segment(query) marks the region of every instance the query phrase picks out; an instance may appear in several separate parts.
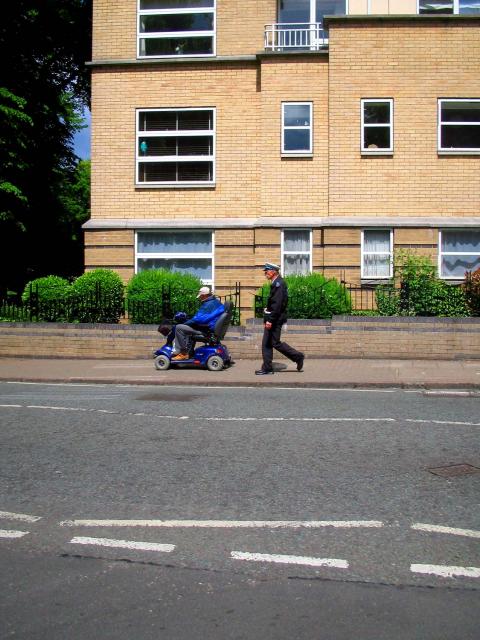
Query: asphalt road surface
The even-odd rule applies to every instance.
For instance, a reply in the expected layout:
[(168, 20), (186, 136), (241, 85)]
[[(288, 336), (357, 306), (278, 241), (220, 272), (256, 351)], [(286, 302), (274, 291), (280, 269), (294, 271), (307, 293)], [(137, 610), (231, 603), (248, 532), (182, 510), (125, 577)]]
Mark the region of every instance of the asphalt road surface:
[(477, 640), (480, 626), (480, 397), (472, 392), (165, 387), (0, 383), (0, 637), (38, 639), (254, 639)]

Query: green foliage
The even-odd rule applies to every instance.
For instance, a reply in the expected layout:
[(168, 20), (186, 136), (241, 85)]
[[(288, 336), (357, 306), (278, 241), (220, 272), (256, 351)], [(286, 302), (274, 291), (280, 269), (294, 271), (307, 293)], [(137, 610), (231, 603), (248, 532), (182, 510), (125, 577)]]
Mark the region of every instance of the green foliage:
[(32, 296), (38, 297), (38, 301), (64, 300), (70, 296), (72, 291), (72, 286), (69, 281), (61, 277), (53, 275), (48, 276), (35, 279), (27, 283), (22, 294), (22, 300), (25, 302), (30, 302)]
[(429, 257), (408, 253), (402, 251), (395, 256), (394, 279), (385, 285), (379, 285), (376, 289), (376, 299), (378, 312), (384, 316), (426, 316), (449, 317), (464, 317), (469, 315), (464, 289), (450, 285), (436, 277), (436, 268)]
[(71, 237), (75, 242), (81, 243), (81, 225), (89, 219), (90, 215), (90, 193), (91, 171), (91, 164), (89, 160), (80, 160), (73, 170), (66, 171), (64, 175), (64, 180), (61, 186), (60, 195), (60, 199), (64, 207), (65, 212), (64, 221), (66, 227), (68, 224)]
[[(131, 279), (127, 287), (127, 302), (130, 323), (154, 324), (159, 323), (163, 317), (172, 317), (176, 311), (184, 311), (189, 315), (193, 315), (198, 307), (198, 302), (196, 298), (199, 289), (202, 285), (201, 280), (193, 275), (173, 272), (166, 270), (147, 270), (138, 273)], [(168, 298), (170, 305), (168, 309), (164, 303), (164, 294), (169, 294)]]
[(70, 298), (72, 294), (72, 287), (69, 281), (58, 276), (52, 275), (44, 277), (38, 278), (28, 282), (22, 294), (22, 300), (25, 304), (25, 311), (38, 321), (52, 322), (55, 321), (65, 321), (68, 316), (68, 310)]
[(359, 317), (366, 317), (379, 316), (381, 315), (378, 310), (370, 309), (365, 309), (363, 310), (352, 310), (349, 315)]
[[(26, 149), (29, 135), (34, 122), (25, 112), (26, 101), (5, 88), (0, 86), (0, 222), (10, 222), (15, 226), (16, 222), (14, 212), (17, 206), (25, 206), (27, 199), (22, 190), (16, 183), (15, 177), (19, 170), (25, 167), (25, 163), (20, 158), (21, 153)], [(21, 224), (18, 229), (22, 230)]]
[(465, 293), (462, 287), (450, 285), (443, 281), (437, 280), (435, 284), (433, 300), (433, 307), (434, 315), (440, 317), (467, 317), (471, 315), (467, 303)]
[[(349, 294), (343, 286), (334, 278), (328, 279), (320, 273), (314, 273), (307, 275), (296, 275), (286, 276), (285, 280), (288, 287), (289, 296), (288, 309), (288, 317), (294, 319), (309, 319), (330, 318), (334, 315), (350, 313), (351, 309), (351, 302)], [(265, 282), (261, 289), (257, 291), (257, 296), (261, 296), (262, 303), (256, 311), (256, 316), (260, 317), (267, 301), (270, 289), (270, 282)]]
[(473, 272), (468, 272), (463, 288), (465, 294), (467, 305), (472, 316), (480, 316), (480, 268)]
[(76, 308), (75, 313), (76, 319), (81, 322), (95, 322), (118, 323), (124, 309), (124, 286), (120, 277), (116, 272), (106, 269), (97, 269), (85, 273), (74, 281), (72, 287)]
[[(82, 126), (79, 115), (89, 103), (90, 72), (84, 63), (91, 58), (91, 0), (17, 0), (8, 4), (8, 10), (0, 24), (0, 57), (2, 64), (0, 95), (0, 289), (22, 289), (27, 280), (54, 272), (69, 278), (82, 272), (82, 249), (78, 239), (78, 226), (72, 231), (72, 212), (62, 199), (64, 180), (68, 182), (78, 160), (73, 149), (74, 135)], [(8, 251), (15, 246), (15, 252)]]
[(393, 283), (378, 285), (375, 290), (375, 295), (378, 314), (382, 316), (393, 316), (400, 315), (400, 290), (396, 288)]

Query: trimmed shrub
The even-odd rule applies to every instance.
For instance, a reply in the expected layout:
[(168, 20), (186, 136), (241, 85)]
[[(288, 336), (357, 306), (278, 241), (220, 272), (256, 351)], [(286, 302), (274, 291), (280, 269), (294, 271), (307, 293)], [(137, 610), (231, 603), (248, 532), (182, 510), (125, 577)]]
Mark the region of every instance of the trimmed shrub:
[(466, 280), (463, 286), (463, 290), (465, 294), (467, 305), (472, 316), (480, 316), (480, 268), (475, 271), (467, 273)]
[[(322, 319), (351, 312), (351, 299), (345, 288), (334, 278), (328, 279), (320, 273), (313, 273), (308, 275), (291, 275), (284, 278), (288, 287), (289, 297), (287, 314), (290, 319)], [(261, 317), (269, 295), (270, 283), (266, 282), (257, 292), (257, 296), (261, 297), (262, 303), (256, 310), (257, 317)]]
[(200, 279), (190, 274), (174, 272), (163, 270), (148, 270), (140, 272), (133, 276), (127, 287), (127, 305), (130, 323), (153, 324), (159, 324), (163, 318), (172, 318), (176, 311), (185, 311), (189, 316), (194, 314), (198, 307), (197, 293), (202, 284)]
[(124, 311), (124, 286), (120, 277), (116, 272), (106, 269), (96, 269), (79, 276), (73, 283), (72, 287), (74, 311), (74, 315), (77, 321), (84, 322), (118, 323)]
[(68, 310), (69, 302), (72, 292), (72, 286), (69, 281), (61, 277), (53, 275), (47, 276), (35, 279), (27, 283), (22, 294), (22, 301), (28, 309), (27, 313), (37, 321), (56, 322), (67, 321), (69, 312)]

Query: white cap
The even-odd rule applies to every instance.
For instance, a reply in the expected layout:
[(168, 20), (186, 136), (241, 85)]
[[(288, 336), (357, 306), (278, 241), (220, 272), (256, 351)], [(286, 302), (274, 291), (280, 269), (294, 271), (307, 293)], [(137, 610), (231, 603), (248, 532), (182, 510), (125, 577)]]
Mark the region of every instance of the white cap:
[(197, 296), (197, 298), (198, 298), (204, 295), (210, 295), (211, 292), (209, 287), (208, 286), (205, 286), (201, 287)]

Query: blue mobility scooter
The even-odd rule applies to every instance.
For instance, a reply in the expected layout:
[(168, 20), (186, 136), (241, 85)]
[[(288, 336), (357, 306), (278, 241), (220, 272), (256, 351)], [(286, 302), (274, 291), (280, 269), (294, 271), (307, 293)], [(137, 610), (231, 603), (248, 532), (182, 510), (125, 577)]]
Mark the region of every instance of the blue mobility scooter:
[[(217, 318), (213, 331), (204, 332), (198, 331), (193, 337), (194, 343), (199, 342), (204, 343), (192, 351), (190, 359), (178, 361), (172, 360), (173, 355), (173, 341), (167, 337), (167, 342), (159, 349), (154, 352), (154, 364), (156, 369), (162, 371), (168, 370), (172, 366), (206, 368), (211, 371), (219, 371), (226, 367), (230, 366), (233, 362), (226, 346), (220, 343), (227, 331), (231, 321), (233, 312), (233, 303), (227, 300), (224, 304), (225, 311)], [(175, 319), (181, 323), (185, 320), (180, 318), (181, 314), (176, 314)]]

